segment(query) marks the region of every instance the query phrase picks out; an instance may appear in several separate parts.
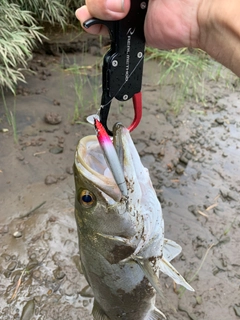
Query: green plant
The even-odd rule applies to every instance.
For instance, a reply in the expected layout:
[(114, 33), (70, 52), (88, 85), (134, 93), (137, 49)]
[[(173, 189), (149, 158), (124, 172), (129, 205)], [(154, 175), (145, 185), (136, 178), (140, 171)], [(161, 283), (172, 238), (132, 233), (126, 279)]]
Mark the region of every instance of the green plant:
[(99, 62), (97, 62), (92, 66), (91, 71), (92, 71), (89, 77), (87, 78), (91, 93), (92, 93), (93, 101), (93, 105), (96, 110), (98, 110), (100, 106), (100, 102), (101, 98), (100, 98), (101, 80), (101, 72), (99, 68)]
[(1, 88), (1, 95), (4, 107), (5, 113), (6, 118), (9, 125), (11, 125), (11, 115), (9, 110), (7, 104), (5, 97), (4, 91), (2, 87)]
[[(206, 251), (206, 252), (198, 268), (194, 274), (192, 275), (190, 279), (187, 279), (187, 281), (190, 285), (191, 283), (191, 282), (195, 280), (195, 279), (198, 275), (202, 268), (209, 253), (212, 248), (212, 247), (216, 246), (216, 243), (214, 243), (210, 245)], [(186, 288), (182, 286), (181, 286), (178, 291), (180, 299), (182, 297), (186, 290)]]
[(173, 93), (171, 97), (172, 101), (170, 101), (172, 108), (175, 112), (179, 112), (180, 108), (185, 100), (190, 97), (193, 98), (198, 102), (204, 102), (204, 83), (206, 74), (209, 68), (210, 62), (209, 58), (203, 51), (195, 49), (190, 52), (187, 48), (167, 51), (147, 48), (146, 53), (146, 60), (155, 59), (159, 61), (160, 73), (160, 78), (157, 84), (161, 85), (172, 84), (174, 87)]
[(75, 123), (81, 123), (80, 119), (82, 118), (83, 113), (85, 109), (93, 106), (97, 111), (100, 106), (100, 88), (101, 82), (100, 78), (101, 74), (99, 67), (99, 63), (98, 61), (93, 65), (79, 66), (76, 62), (66, 70), (73, 75), (74, 88), (76, 97), (74, 106), (73, 121)]
[(66, 23), (66, 18), (68, 14), (68, 10), (66, 6), (62, 3), (64, 1), (53, 0), (49, 1), (43, 0), (16, 0), (12, 2), (14, 2), (19, 6), (22, 11), (26, 10), (31, 12), (35, 19), (42, 23), (47, 22), (53, 25), (57, 23), (64, 27)]
[(83, 112), (85, 105), (85, 98), (84, 89), (87, 82), (87, 75), (84, 70), (85, 67), (79, 67), (76, 63), (69, 68), (67, 70), (73, 74), (74, 80), (74, 88), (76, 96), (74, 107), (73, 122), (75, 122), (79, 120), (81, 116), (81, 112)]
[(77, 22), (75, 15), (75, 10), (85, 2), (82, 0), (53, 0), (49, 1), (43, 0), (13, 0), (14, 3), (20, 6), (21, 10), (31, 11), (33, 16), (39, 23), (41, 25), (46, 22), (52, 25), (59, 24), (63, 28), (71, 21)]
[(18, 141), (17, 125), (16, 120), (16, 99), (14, 96), (14, 100), (13, 111), (10, 111), (11, 121), (12, 131), (13, 129), (13, 135), (14, 141), (17, 145)]
[(70, 0), (12, 0), (2, 0), (0, 7), (0, 86), (9, 88), (13, 92), (18, 81), (24, 81), (23, 69), (27, 69), (27, 62), (30, 58), (36, 41), (41, 41), (42, 36), (39, 30), (43, 30), (43, 26), (46, 22), (51, 25), (59, 24), (62, 29), (72, 21), (77, 22), (74, 12), (84, 1)]
[(10, 3), (6, 0), (2, 0), (2, 3), (0, 7), (0, 86), (9, 88), (13, 93), (17, 82), (18, 81), (24, 81), (24, 77), (22, 73), (22, 68), (26, 68), (28, 59), (31, 57), (32, 49), (36, 39), (41, 41), (40, 27), (37, 26), (35, 20), (31, 15), (29, 11), (22, 11), (18, 5)]
[(4, 91), (2, 87), (1, 90), (1, 95), (4, 107), (5, 113), (6, 118), (9, 125), (10, 126), (12, 127), (14, 140), (15, 143), (18, 143), (17, 124), (16, 121), (16, 96), (14, 96), (13, 110), (11, 110), (9, 109), (6, 101)]

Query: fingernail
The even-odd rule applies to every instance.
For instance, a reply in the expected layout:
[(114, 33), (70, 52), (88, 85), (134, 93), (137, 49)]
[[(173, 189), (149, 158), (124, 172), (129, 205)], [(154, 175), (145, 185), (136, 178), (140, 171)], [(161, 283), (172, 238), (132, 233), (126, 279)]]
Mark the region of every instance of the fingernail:
[(124, 12), (124, 0), (107, 0), (106, 2), (106, 6), (108, 10), (115, 12)]

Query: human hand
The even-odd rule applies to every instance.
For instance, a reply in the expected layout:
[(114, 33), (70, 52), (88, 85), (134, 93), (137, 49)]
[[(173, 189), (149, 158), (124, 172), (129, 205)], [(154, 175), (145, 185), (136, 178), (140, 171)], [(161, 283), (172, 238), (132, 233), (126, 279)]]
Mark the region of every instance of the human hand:
[[(151, 46), (161, 49), (170, 49), (182, 47), (198, 47), (199, 32), (198, 17), (198, 12), (201, 0), (149, 0), (148, 8), (145, 23), (145, 33), (146, 43)], [(76, 15), (80, 22), (82, 23), (91, 18), (94, 17), (104, 20), (120, 20), (126, 16), (130, 7), (130, 0), (86, 0), (86, 5), (80, 8), (76, 11)], [(108, 34), (106, 26), (95, 25), (90, 28), (87, 31), (94, 34)]]
[[(239, 19), (240, 5), (240, 0), (234, 0), (228, 1), (226, 0), (149, 0), (148, 8), (144, 28), (146, 44), (160, 49), (175, 49), (183, 47), (188, 47), (199, 48), (205, 51), (218, 61), (240, 76), (240, 23)], [(130, 7), (130, 0), (86, 0), (86, 5), (80, 8), (76, 12), (76, 16), (82, 23), (90, 18), (95, 17), (104, 20), (120, 20), (126, 16)], [(107, 34), (107, 30), (105, 26), (94, 25), (86, 31), (95, 34)]]

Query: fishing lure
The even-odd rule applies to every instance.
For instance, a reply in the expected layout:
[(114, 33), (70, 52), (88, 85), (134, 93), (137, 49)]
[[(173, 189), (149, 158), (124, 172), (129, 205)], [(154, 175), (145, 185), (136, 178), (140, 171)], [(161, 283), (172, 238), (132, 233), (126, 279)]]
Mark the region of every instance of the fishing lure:
[(104, 127), (99, 120), (95, 118), (94, 120), (94, 124), (96, 132), (97, 138), (102, 149), (107, 163), (108, 163), (109, 168), (123, 196), (126, 197), (128, 195), (126, 183), (122, 167), (118, 156), (115, 148), (110, 137), (109, 136)]

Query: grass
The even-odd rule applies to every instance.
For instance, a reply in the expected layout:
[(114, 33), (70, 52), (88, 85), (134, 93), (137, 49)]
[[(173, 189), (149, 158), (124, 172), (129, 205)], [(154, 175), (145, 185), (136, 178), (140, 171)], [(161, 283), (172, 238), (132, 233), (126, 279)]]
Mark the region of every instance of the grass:
[(235, 222), (237, 218), (237, 214), (234, 219), (224, 231), (223, 236), (225, 236), (229, 233)]
[(2, 86), (1, 88), (1, 95), (4, 107), (5, 113), (6, 118), (9, 125), (11, 125), (11, 116), (10, 111), (7, 105), (7, 102), (6, 101), (4, 91)]
[(22, 9), (20, 10), (26, 10), (32, 13), (36, 21), (41, 21), (41, 24), (48, 22), (52, 25), (59, 24), (63, 27), (65, 26), (66, 22), (66, 18), (68, 10), (66, 6), (61, 2), (63, 1), (55, 0), (48, 1), (42, 0), (17, 0), (13, 1)]
[(30, 58), (32, 54), (32, 50), (36, 39), (41, 42), (41, 36), (40, 32), (41, 28), (36, 25), (36, 21), (32, 16), (29, 11), (22, 11), (17, 5), (10, 3), (6, 0), (2, 0), (2, 3), (0, 7), (0, 86), (9, 88), (13, 92), (18, 81), (24, 81), (24, 77), (22, 73), (22, 68), (27, 68), (27, 62)]
[[(42, 37), (41, 33), (45, 25), (52, 26), (56, 25), (63, 29), (68, 25), (74, 22), (77, 23), (75, 16), (75, 10), (83, 4), (84, 0), (54, 0), (50, 1), (40, 0), (2, 0), (0, 8), (0, 86), (9, 88), (13, 92), (18, 81), (25, 81), (24, 76), (22, 71), (27, 68), (27, 62), (31, 57), (34, 46), (37, 41), (41, 41)], [(204, 73), (209, 65), (209, 61), (208, 56), (198, 49), (191, 52), (186, 48), (177, 50), (166, 51), (162, 51), (155, 49), (147, 48), (146, 53), (146, 60), (153, 59), (157, 59), (159, 63), (161, 75), (158, 82), (159, 86), (167, 83), (172, 82), (175, 87), (170, 103), (174, 111), (178, 112), (183, 104), (186, 98), (191, 96), (198, 102), (204, 102)], [(74, 119), (79, 118), (80, 112), (84, 104), (82, 91), (85, 84), (85, 80), (82, 75), (75, 74), (75, 91), (77, 95), (77, 100), (75, 104)], [(94, 79), (98, 82), (98, 77), (93, 76), (87, 78), (93, 94), (94, 106), (99, 106), (99, 88)], [(102, 43), (101, 36), (98, 43)], [(98, 69), (95, 74), (99, 74)]]
[(0, 86), (8, 88), (14, 93), (15, 87), (18, 81), (25, 81), (22, 70), (27, 68), (27, 61), (31, 58), (33, 49), (36, 43), (40, 41), (44, 37), (41, 33), (45, 24), (52, 26), (58, 25), (63, 29), (72, 22), (78, 23), (75, 17), (75, 11), (84, 1), (70, 0), (53, 0), (49, 1), (43, 0), (16, 0), (12, 1), (8, 0), (1, 0), (0, 11)]
[[(197, 270), (195, 272), (190, 279), (186, 279), (189, 284), (195, 280), (202, 268), (205, 262), (210, 251), (214, 246), (218, 246), (222, 242), (222, 238), (229, 234), (230, 230), (232, 229), (237, 218), (237, 215), (235, 215), (234, 219), (230, 222), (228, 226), (224, 229), (222, 234), (218, 237), (217, 242), (210, 245), (207, 249)], [(179, 297), (180, 298), (183, 296), (186, 290), (187, 289), (182, 286), (181, 286), (178, 291)], [(214, 206), (209, 206), (212, 207)]]
[[(50, 1), (40, 0), (2, 0), (0, 7), (0, 87), (5, 87), (9, 89), (14, 93), (16, 85), (19, 81), (25, 81), (23, 70), (28, 68), (27, 62), (31, 59), (32, 53), (35, 43), (41, 40), (43, 36), (41, 33), (45, 25), (50, 26), (58, 25), (63, 31), (69, 24), (78, 23), (75, 17), (75, 10), (83, 4), (84, 0), (54, 0)], [(200, 50), (194, 50), (190, 51), (186, 48), (168, 51), (146, 48), (146, 60), (154, 59), (158, 61), (160, 70), (160, 75), (158, 84), (162, 86), (170, 84), (174, 87), (169, 95), (170, 99), (169, 103), (172, 110), (178, 113), (186, 100), (190, 98), (199, 103), (205, 104), (205, 93), (204, 89), (206, 76), (208, 77), (212, 76), (209, 70), (210, 61), (208, 56)], [(85, 107), (89, 107), (89, 103), (86, 99), (84, 88), (88, 85), (92, 94), (94, 108), (98, 109), (100, 102), (100, 84), (98, 67), (95, 69), (91, 66), (90, 76), (84, 75), (83, 68), (81, 71), (76, 65), (74, 73), (74, 83), (76, 98), (73, 117), (74, 121), (78, 121)], [(12, 122), (12, 115), (5, 109), (8, 122)], [(216, 79), (222, 78), (220, 67), (216, 72)], [(100, 36), (99, 40), (100, 46), (102, 43), (102, 37)]]
[(51, 25), (59, 24), (63, 28), (71, 22), (76, 22), (75, 14), (75, 10), (85, 3), (83, 0), (53, 0), (49, 1), (43, 0), (14, 0), (13, 2), (19, 6), (22, 10), (26, 10), (31, 12), (36, 20), (41, 24), (48, 23)]
[[(188, 280), (187, 281), (190, 285), (191, 283), (191, 282), (195, 280), (202, 268), (209, 253), (212, 248), (212, 247), (216, 246), (216, 242), (215, 244), (211, 244), (206, 251), (206, 252), (198, 268), (191, 278)], [(179, 297), (181, 298), (187, 289), (184, 287), (182, 285), (178, 291)]]
[(80, 120), (82, 114), (85, 108), (86, 104), (85, 89), (84, 91), (87, 81), (87, 74), (84, 67), (79, 66), (76, 62), (71, 67), (67, 68), (66, 71), (72, 74), (74, 79), (73, 84), (74, 82), (75, 100), (73, 114), (73, 116), (71, 116), (71, 122), (74, 123)]
[[(76, 97), (73, 114), (72, 121), (74, 123), (80, 123), (85, 110), (93, 107), (97, 111), (100, 105), (100, 77), (101, 73), (99, 70), (99, 63), (97, 62), (93, 65), (79, 66), (78, 64), (74, 63), (71, 67), (66, 70), (73, 74), (74, 80), (74, 88)], [(90, 100), (88, 99), (90, 95)]]
[[(178, 50), (162, 51), (155, 49), (147, 48), (146, 51), (145, 60), (158, 60), (160, 78), (159, 76), (158, 86), (171, 85), (169, 97), (172, 100), (169, 102), (171, 106), (170, 110), (179, 113), (186, 100), (192, 99), (197, 103), (206, 104), (205, 97), (205, 81), (211, 79), (217, 80), (221, 78), (221, 68), (217, 68), (214, 73), (212, 70), (210, 57), (201, 50), (194, 50), (190, 51), (186, 47)], [(84, 110), (89, 107), (89, 101), (86, 100), (85, 89), (88, 84), (92, 93), (94, 109), (98, 110), (100, 103), (100, 81), (98, 76), (100, 72), (98, 68), (98, 62), (96, 65), (92, 66), (79, 67), (77, 64), (72, 66), (69, 70), (74, 74), (74, 85), (77, 99), (74, 108), (74, 112), (73, 121), (78, 123)]]
[(82, 111), (83, 113), (85, 106), (84, 88), (87, 81), (86, 78), (87, 77), (86, 75), (84, 76), (80, 73), (75, 73), (74, 71), (74, 86), (76, 97), (76, 99), (74, 107), (74, 113), (73, 120), (74, 122), (80, 119)]
[(18, 141), (17, 125), (16, 120), (16, 97), (14, 97), (14, 100), (13, 111), (10, 111), (11, 120), (11, 124), (13, 132), (13, 135), (14, 141), (17, 145)]
[(28, 69), (28, 62), (32, 56), (32, 52), (36, 42), (40, 42), (45, 37), (42, 35), (43, 27), (46, 23), (52, 25), (58, 25), (63, 29), (72, 22), (78, 23), (75, 17), (75, 10), (84, 3), (80, 0), (54, 0), (50, 1), (42, 0), (1, 0), (0, 11), (0, 85), (5, 112), (8, 123), (12, 126), (14, 137), (14, 141), (17, 142), (17, 136), (15, 110), (15, 104), (13, 111), (8, 110), (6, 103), (3, 89), (8, 88), (14, 95), (16, 86), (19, 81), (25, 82), (23, 71)]
[(92, 94), (93, 100), (93, 107), (97, 110), (98, 110), (100, 106), (100, 102), (101, 98), (100, 96), (101, 82), (100, 78), (101, 72), (99, 69), (99, 64), (97, 61), (92, 67), (92, 71), (91, 76), (87, 78), (89, 87)]
[(172, 93), (170, 103), (174, 112), (178, 114), (186, 99), (193, 98), (198, 103), (205, 103), (205, 93), (204, 88), (206, 75), (208, 77), (213, 76), (210, 74), (210, 60), (207, 54), (198, 49), (190, 51), (186, 48), (168, 51), (148, 48), (146, 50), (146, 61), (154, 59), (158, 61), (160, 72), (160, 76), (158, 84), (162, 86), (168, 84), (173, 85), (174, 89)]
[(3, 88), (1, 88), (1, 95), (4, 107), (5, 113), (6, 118), (9, 125), (10, 126), (12, 127), (13, 133), (14, 142), (17, 144), (18, 142), (17, 123), (16, 120), (16, 98), (14, 95), (13, 110), (11, 110), (9, 109), (5, 98), (5, 94)]

